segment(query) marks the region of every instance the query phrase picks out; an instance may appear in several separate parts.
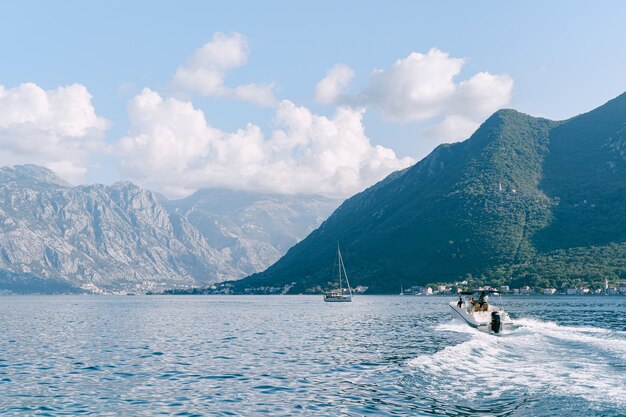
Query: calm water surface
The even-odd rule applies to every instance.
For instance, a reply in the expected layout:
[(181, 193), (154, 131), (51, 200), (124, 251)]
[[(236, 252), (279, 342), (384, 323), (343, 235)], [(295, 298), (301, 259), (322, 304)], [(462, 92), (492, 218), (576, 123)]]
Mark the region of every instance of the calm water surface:
[(237, 415), (528, 416), (560, 415), (575, 416), (625, 416), (626, 404), (626, 297), (513, 297), (505, 299), (505, 306), (523, 327), (507, 337), (500, 338), (478, 332), (452, 319), (445, 297), (394, 297), (362, 296), (347, 304), (323, 303), (321, 296), (181, 296), (175, 297), (0, 296), (0, 414), (13, 415)]

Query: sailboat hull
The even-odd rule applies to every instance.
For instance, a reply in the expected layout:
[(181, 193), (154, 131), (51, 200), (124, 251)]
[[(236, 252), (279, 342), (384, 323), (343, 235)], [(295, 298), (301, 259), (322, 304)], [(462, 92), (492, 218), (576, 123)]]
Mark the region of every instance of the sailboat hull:
[(352, 301), (352, 297), (350, 296), (325, 296), (324, 299), (325, 302), (350, 302)]

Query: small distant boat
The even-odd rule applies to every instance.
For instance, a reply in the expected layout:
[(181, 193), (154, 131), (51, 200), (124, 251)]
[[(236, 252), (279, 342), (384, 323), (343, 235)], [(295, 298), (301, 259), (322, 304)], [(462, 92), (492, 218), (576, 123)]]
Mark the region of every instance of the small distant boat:
[[(338, 271), (339, 289), (331, 291), (324, 294), (324, 302), (352, 302), (352, 289), (351, 289), (343, 260), (340, 250), (339, 243), (337, 245), (337, 261)], [(343, 281), (345, 278), (347, 289), (343, 289)]]
[(489, 302), (488, 298), (488, 294), (499, 295), (499, 292), (494, 290), (473, 290), (461, 292), (457, 301), (453, 301), (449, 303), (454, 313), (454, 316), (462, 319), (470, 326), (484, 332), (497, 335), (501, 335), (503, 332), (514, 329), (514, 324), (507, 313), (501, 308)]

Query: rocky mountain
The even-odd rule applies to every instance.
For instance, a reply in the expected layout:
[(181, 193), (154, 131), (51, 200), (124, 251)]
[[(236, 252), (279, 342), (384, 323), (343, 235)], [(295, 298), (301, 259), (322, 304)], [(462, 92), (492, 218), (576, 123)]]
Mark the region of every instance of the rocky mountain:
[[(227, 279), (236, 279), (266, 267), (283, 253), (287, 246), (295, 243), (315, 227), (338, 205), (338, 201), (317, 197), (281, 197), (239, 193), (201, 191), (184, 200), (169, 201), (128, 182), (119, 182), (112, 185), (71, 186), (48, 169), (32, 165), (0, 168), (0, 290), (22, 292), (87, 291), (145, 291), (180, 286), (203, 285)], [(272, 224), (283, 222), (283, 228), (274, 228)]]
[(323, 222), (342, 201), (319, 196), (262, 194), (224, 189), (203, 189), (184, 199), (172, 201), (162, 200), (170, 213), (183, 217), (201, 233), (211, 247), (221, 250), (228, 250), (231, 257), (231, 265), (248, 275), (265, 269), (275, 262), (293, 245), (303, 239)]
[(469, 278), (478, 282), (527, 284), (547, 287), (579, 282), (595, 283), (626, 278), (626, 115), (626, 93), (593, 111), (561, 122), (532, 117), (512, 110), (501, 110), (494, 114), (467, 141), (438, 147), (427, 157), (409, 169), (393, 174), (381, 182), (344, 202), (324, 223), (267, 270), (235, 283), (238, 290), (295, 283), (290, 292), (312, 291), (332, 287), (331, 276), (337, 241), (341, 243), (343, 256), (353, 285), (369, 286), (369, 292), (394, 293), (401, 287)]

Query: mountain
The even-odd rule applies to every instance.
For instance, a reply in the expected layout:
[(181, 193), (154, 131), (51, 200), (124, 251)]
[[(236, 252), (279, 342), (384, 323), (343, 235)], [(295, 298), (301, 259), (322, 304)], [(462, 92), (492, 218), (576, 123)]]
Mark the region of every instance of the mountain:
[(502, 110), (495, 113), (466, 141), (437, 147), (431, 154), (409, 169), (393, 174), (379, 183), (347, 200), (317, 229), (268, 269), (234, 284), (237, 290), (294, 284), (290, 292), (318, 291), (332, 286), (332, 271), (337, 241), (341, 243), (343, 257), (353, 285), (367, 286), (373, 293), (393, 293), (404, 287), (469, 278), (477, 282), (506, 283), (554, 286), (578, 282), (596, 283), (626, 277), (626, 166), (626, 93), (593, 111), (561, 122), (532, 117), (512, 110)]
[(211, 247), (221, 250), (228, 250), (232, 259), (231, 265), (240, 270), (246, 275), (265, 269), (275, 262), (293, 245), (303, 239), (329, 216), (341, 201), (314, 195), (279, 195), (254, 193), (224, 189), (203, 189), (184, 199), (172, 201), (162, 200), (169, 212), (182, 216), (201, 233)]
[[(95, 292), (132, 291), (142, 292), (170, 287), (201, 285), (241, 277), (261, 269), (279, 257), (287, 246), (302, 238), (338, 205), (337, 201), (314, 197), (286, 197), (283, 202), (278, 196), (271, 197), (252, 194), (202, 191), (181, 201), (169, 201), (148, 190), (142, 189), (128, 182), (119, 182), (112, 185), (71, 186), (46, 168), (33, 165), (0, 168), (0, 290), (20, 292), (46, 292), (91, 291)], [(267, 239), (265, 246), (258, 246), (259, 230), (265, 230), (271, 222), (283, 220), (286, 226)], [(270, 221), (262, 222), (263, 214), (276, 214)], [(312, 213), (296, 213), (309, 209)], [(212, 218), (211, 209), (217, 210)]]

